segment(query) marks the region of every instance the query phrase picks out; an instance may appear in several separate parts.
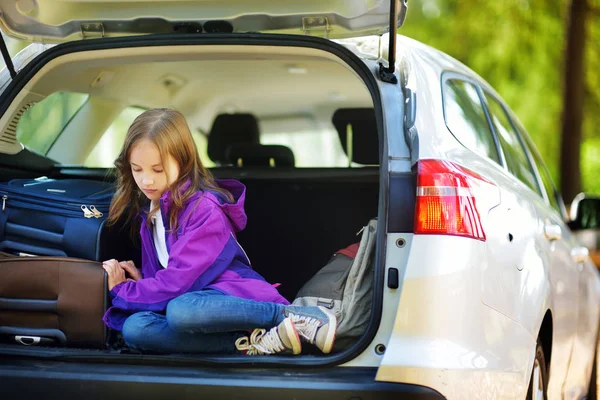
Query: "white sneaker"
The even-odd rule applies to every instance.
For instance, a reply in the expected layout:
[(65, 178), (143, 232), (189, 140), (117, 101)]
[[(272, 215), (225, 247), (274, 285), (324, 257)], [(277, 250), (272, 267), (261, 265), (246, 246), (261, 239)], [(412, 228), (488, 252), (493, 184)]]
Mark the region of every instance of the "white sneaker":
[(265, 329), (255, 329), (249, 337), (247, 336), (237, 339), (235, 343), (237, 349), (241, 351), (246, 351), (247, 355), (291, 354), (296, 355), (301, 353), (301, 344), (299, 335), (294, 323), (291, 318), (287, 317), (277, 326), (272, 328), (268, 331)]
[(323, 307), (319, 306), (317, 307), (289, 307), (288, 315), (292, 320), (301, 337), (307, 341), (320, 349), (323, 353), (327, 354), (331, 352), (335, 340), (337, 329), (337, 320), (335, 315)]

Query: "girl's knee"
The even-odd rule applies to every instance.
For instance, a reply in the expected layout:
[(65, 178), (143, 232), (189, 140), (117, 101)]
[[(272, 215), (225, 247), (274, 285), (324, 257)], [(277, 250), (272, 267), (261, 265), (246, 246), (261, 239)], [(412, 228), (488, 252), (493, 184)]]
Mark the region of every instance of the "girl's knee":
[(166, 311), (166, 317), (169, 327), (176, 331), (185, 331), (186, 327), (189, 322), (188, 309), (189, 311), (189, 303), (185, 297), (189, 295), (182, 295), (170, 301), (167, 306)]
[(172, 300), (168, 303), (166, 311), (166, 319), (169, 326), (172, 329), (179, 332), (200, 332), (204, 331), (203, 322), (207, 319), (202, 315), (205, 308), (202, 303), (204, 302), (204, 296), (198, 296), (193, 293), (187, 293)]
[(153, 319), (153, 313), (149, 312), (141, 312), (132, 315), (126, 319), (122, 329), (122, 335), (124, 340), (128, 345), (133, 346), (139, 343), (143, 337), (147, 334), (146, 329)]

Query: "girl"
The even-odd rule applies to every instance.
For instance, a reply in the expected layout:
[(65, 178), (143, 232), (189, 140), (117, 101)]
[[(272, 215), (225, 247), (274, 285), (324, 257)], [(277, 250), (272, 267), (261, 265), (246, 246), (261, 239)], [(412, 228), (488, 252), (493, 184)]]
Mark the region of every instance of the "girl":
[(215, 181), (201, 162), (189, 128), (182, 114), (171, 109), (152, 109), (138, 116), (128, 130), (123, 147), (115, 163), (117, 171), (117, 190), (110, 208), (108, 223), (113, 224), (123, 216), (141, 221), (142, 257), (141, 273), (131, 261), (108, 260), (102, 264), (108, 275), (108, 285), (112, 302), (103, 319), (109, 327), (121, 331), (127, 345), (138, 350), (163, 353), (195, 352), (200, 353), (299, 354), (301, 350), (300, 338), (315, 345), (324, 353), (331, 352), (336, 332), (336, 318), (321, 307), (294, 307), (253, 269), (245, 253), (236, 240), (235, 232), (242, 230), (247, 222), (244, 210), (245, 186), (234, 180)]

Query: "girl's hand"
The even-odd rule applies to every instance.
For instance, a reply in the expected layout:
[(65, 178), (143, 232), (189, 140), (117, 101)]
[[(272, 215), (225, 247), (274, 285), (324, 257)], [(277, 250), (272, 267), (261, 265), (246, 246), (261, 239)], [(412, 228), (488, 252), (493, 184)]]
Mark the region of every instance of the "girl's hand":
[(125, 271), (120, 265), (118, 261), (114, 259), (103, 261), (103, 267), (108, 274), (108, 289), (111, 290), (118, 284), (122, 282), (126, 281)]
[(130, 261), (125, 261), (119, 262), (119, 264), (131, 277), (134, 281), (137, 281), (143, 278), (141, 273), (136, 267), (133, 261), (129, 260)]

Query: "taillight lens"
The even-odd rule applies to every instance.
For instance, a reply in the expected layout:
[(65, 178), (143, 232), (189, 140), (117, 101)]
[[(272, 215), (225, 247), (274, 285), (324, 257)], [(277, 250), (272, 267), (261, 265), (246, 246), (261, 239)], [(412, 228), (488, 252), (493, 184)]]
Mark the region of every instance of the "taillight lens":
[(477, 174), (469, 170), (448, 161), (438, 160), (419, 160), (418, 165), (415, 234), (437, 234), (462, 236), (484, 241), (486, 237), (482, 222), (482, 212), (486, 213), (493, 206), (499, 204), (499, 192), (497, 187)]

